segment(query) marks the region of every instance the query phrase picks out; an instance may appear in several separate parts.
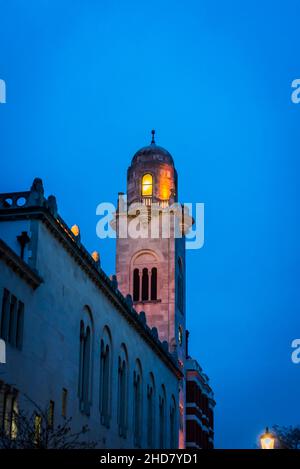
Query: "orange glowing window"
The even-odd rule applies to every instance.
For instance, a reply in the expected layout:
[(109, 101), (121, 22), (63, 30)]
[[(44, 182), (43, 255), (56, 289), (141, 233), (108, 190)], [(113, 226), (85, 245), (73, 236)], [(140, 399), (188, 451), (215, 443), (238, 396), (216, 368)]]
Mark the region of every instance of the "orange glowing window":
[(152, 196), (153, 188), (153, 179), (151, 174), (145, 174), (142, 179), (142, 196)]

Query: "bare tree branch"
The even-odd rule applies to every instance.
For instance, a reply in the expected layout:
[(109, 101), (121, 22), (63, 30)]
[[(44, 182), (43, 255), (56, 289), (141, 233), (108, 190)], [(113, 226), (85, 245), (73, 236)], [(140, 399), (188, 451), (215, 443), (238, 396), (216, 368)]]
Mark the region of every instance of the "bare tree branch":
[(71, 424), (72, 418), (66, 419), (59, 425), (51, 425), (49, 421), (49, 408), (44, 410), (25, 394), (25, 398), (32, 404), (33, 410), (30, 414), (21, 410), (15, 411), (14, 409), (12, 415), (4, 416), (4, 425), (2, 429), (0, 427), (0, 449), (90, 449), (95, 448), (96, 442), (83, 439), (83, 436), (90, 431), (87, 426), (83, 426), (78, 432), (73, 432)]

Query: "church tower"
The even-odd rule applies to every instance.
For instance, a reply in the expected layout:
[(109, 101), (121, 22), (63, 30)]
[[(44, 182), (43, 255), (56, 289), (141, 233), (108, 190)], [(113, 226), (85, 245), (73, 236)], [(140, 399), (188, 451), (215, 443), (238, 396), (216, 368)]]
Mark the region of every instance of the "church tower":
[[(184, 225), (183, 208), (178, 202), (178, 185), (177, 174), (172, 156), (166, 149), (156, 145), (154, 137), (156, 131), (152, 131), (152, 140), (150, 144), (136, 152), (127, 171), (127, 206), (121, 208), (120, 195), (117, 216), (117, 234), (116, 271), (119, 289), (125, 296), (131, 294), (133, 305), (137, 312), (145, 311), (148, 326), (157, 328), (160, 340), (168, 342), (169, 351), (178, 355), (178, 359), (184, 374), (186, 353), (185, 349), (186, 331), (185, 304), (185, 248)], [(180, 424), (181, 428), (180, 447), (184, 447), (184, 382), (180, 394)], [(139, 235), (130, 233), (130, 223), (135, 223), (139, 216), (140, 231)], [(126, 232), (121, 235), (120, 224), (128, 221)]]

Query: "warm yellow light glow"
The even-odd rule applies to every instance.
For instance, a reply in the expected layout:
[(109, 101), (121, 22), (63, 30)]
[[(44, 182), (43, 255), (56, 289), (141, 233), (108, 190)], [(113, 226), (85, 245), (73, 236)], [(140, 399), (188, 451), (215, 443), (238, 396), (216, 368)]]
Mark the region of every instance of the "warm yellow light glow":
[(170, 195), (169, 185), (165, 183), (166, 184), (162, 184), (161, 189), (161, 198), (164, 200), (168, 200)]
[(152, 196), (153, 190), (153, 179), (151, 174), (145, 174), (142, 179), (142, 196)]
[(172, 181), (168, 175), (164, 174), (162, 174), (160, 178), (159, 185), (159, 194), (160, 192), (159, 198), (163, 200), (169, 200), (171, 195), (171, 193)]
[(40, 442), (42, 426), (42, 420), (41, 416), (37, 414), (34, 418), (34, 442), (37, 446)]
[(80, 231), (78, 225), (76, 225), (76, 224), (72, 226), (71, 229), (72, 232), (76, 237), (79, 236)]
[(275, 443), (275, 438), (273, 434), (269, 432), (268, 428), (267, 428), (265, 433), (260, 437), (261, 448), (264, 449), (274, 449)]
[(16, 439), (17, 438), (18, 430), (18, 406), (16, 398), (15, 400), (14, 398), (12, 411), (11, 430), (11, 437), (12, 439)]
[(97, 251), (93, 251), (91, 255), (94, 261), (97, 262), (99, 261), (99, 253)]

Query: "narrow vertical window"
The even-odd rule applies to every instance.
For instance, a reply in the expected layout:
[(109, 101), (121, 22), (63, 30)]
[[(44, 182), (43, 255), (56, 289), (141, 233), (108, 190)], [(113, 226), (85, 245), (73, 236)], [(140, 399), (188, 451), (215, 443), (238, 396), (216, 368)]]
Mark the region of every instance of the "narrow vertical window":
[(79, 376), (78, 395), (81, 403), (83, 396), (83, 357), (84, 341), (85, 337), (84, 324), (82, 320), (80, 323), (80, 340), (79, 359)]
[(133, 278), (133, 301), (139, 301), (140, 297), (140, 284), (139, 269), (135, 268), (137, 269), (134, 269)]
[(34, 442), (36, 446), (39, 446), (41, 441), (42, 422), (42, 419), (40, 415), (38, 414), (36, 414), (34, 418)]
[(6, 391), (4, 399), (4, 429), (6, 436), (10, 437), (11, 433), (12, 414), (13, 396), (11, 392), (7, 391)]
[(13, 294), (11, 297), (10, 308), (9, 329), (9, 335), (8, 340), (11, 345), (14, 346), (16, 345), (16, 333), (17, 313), (17, 300), (16, 298)]
[(18, 417), (19, 413), (18, 410), (18, 406), (17, 397), (15, 396), (13, 397), (12, 406), (11, 426), (11, 439), (16, 439), (18, 434)]
[(102, 339), (101, 344), (101, 356), (100, 367), (101, 365), (100, 374), (100, 405), (101, 423), (107, 427), (109, 427), (109, 413), (110, 391), (110, 350), (109, 345), (104, 346), (104, 342)]
[(1, 338), (7, 341), (8, 337), (9, 325), (9, 313), (10, 295), (9, 291), (5, 288), (4, 287), (3, 294), (2, 302), (1, 319), (1, 325), (0, 332)]
[(163, 396), (160, 396), (159, 399), (159, 444), (160, 449), (164, 449), (165, 443), (165, 400)]
[(80, 410), (89, 416), (90, 410), (90, 394), (91, 372), (91, 351), (92, 343), (91, 330), (90, 326), (85, 326), (83, 320), (80, 323), (80, 338), (79, 361), (79, 378), (78, 393), (80, 404)]
[(157, 300), (157, 268), (155, 267), (153, 267), (151, 271), (151, 300)]
[(125, 439), (127, 435), (127, 388), (128, 379), (127, 375), (128, 371), (127, 366), (127, 353), (123, 347), (122, 348), (121, 353), (119, 357), (118, 364), (118, 401), (117, 416), (119, 431), (119, 435)]
[[(66, 418), (67, 416), (67, 407), (68, 393), (67, 389), (63, 388), (62, 391), (62, 417)], [(53, 404), (53, 411), (54, 409), (54, 402)]]
[(124, 361), (122, 362), (121, 373), (121, 385), (120, 398), (121, 416), (120, 423), (121, 421), (122, 436), (126, 436), (126, 432), (125, 409), (126, 403), (125, 399), (127, 398), (126, 394), (126, 362)]
[(154, 388), (152, 383), (147, 386), (147, 440), (148, 448), (151, 448), (150, 449), (154, 447), (154, 440), (153, 436), (154, 428)]
[(123, 399), (124, 391), (123, 387), (124, 385), (124, 370), (125, 364), (119, 356), (118, 378), (118, 418), (119, 432), (120, 436), (123, 436), (123, 420), (124, 422), (123, 413), (124, 412), (123, 408), (125, 404), (122, 399)]
[(145, 174), (142, 178), (142, 196), (152, 196), (153, 192), (153, 179), (151, 174)]
[(107, 345), (105, 349), (105, 353), (103, 363), (103, 385), (104, 383), (103, 390), (103, 413), (107, 419), (108, 415), (108, 411), (109, 393), (109, 369), (110, 355), (109, 346)]
[(170, 447), (171, 449), (175, 449), (177, 445), (176, 432), (176, 409), (175, 400), (173, 396), (172, 397), (170, 411)]
[(146, 268), (144, 268), (142, 272), (142, 301), (148, 301), (149, 297), (149, 278), (148, 269)]
[(89, 414), (89, 392), (90, 370), (90, 353), (91, 337), (89, 325), (86, 330), (85, 340), (84, 340), (83, 363), (83, 395), (84, 409), (86, 414)]
[(141, 447), (142, 422), (142, 384), (141, 382), (142, 378), (140, 369), (140, 365), (137, 364), (137, 368), (134, 372), (134, 383), (133, 381), (134, 389), (133, 398), (134, 414), (134, 420), (133, 424), (134, 430), (134, 443), (136, 447)]
[(175, 448), (174, 441), (174, 423), (175, 417), (174, 410), (171, 406), (170, 415), (170, 447), (171, 449)]
[(16, 332), (16, 347), (20, 350), (22, 349), (23, 343), (23, 337), (24, 317), (24, 303), (20, 301), (19, 300), (18, 307), (17, 317)]

